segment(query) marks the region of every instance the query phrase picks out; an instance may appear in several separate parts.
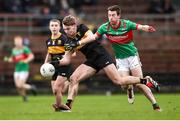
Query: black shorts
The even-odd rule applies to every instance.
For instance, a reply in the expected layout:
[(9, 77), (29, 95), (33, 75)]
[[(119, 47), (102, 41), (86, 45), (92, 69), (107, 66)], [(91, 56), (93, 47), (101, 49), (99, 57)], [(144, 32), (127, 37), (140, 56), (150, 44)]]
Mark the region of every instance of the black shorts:
[(60, 66), (56, 68), (55, 69), (55, 73), (52, 77), (52, 80), (56, 80), (57, 76), (61, 76), (69, 78), (71, 75), (73, 71), (72, 66), (70, 65), (66, 65), (68, 66)]
[(90, 59), (89, 57), (84, 63), (84, 64), (93, 68), (97, 71), (96, 72), (100, 71), (102, 69), (107, 66), (111, 64), (114, 64), (114, 62), (112, 58), (106, 50), (102, 50), (100, 54), (98, 53), (93, 53), (93, 54)]

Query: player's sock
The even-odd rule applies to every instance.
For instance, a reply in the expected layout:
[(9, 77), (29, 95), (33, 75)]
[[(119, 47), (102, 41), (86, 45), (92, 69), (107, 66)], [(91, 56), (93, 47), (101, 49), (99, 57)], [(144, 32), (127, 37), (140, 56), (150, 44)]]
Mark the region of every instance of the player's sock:
[(71, 109), (72, 108), (72, 104), (73, 100), (69, 99), (68, 99), (66, 103), (67, 106)]
[(162, 110), (158, 104), (156, 103), (155, 103), (152, 105), (154, 110), (159, 112), (163, 111)]
[(28, 100), (27, 96), (23, 96), (23, 100), (24, 102), (28, 102)]
[(31, 91), (34, 96), (38, 95), (37, 94), (37, 89), (35, 85), (31, 85)]
[(142, 84), (146, 84), (147, 83), (147, 79), (145, 78), (140, 78), (140, 83)]

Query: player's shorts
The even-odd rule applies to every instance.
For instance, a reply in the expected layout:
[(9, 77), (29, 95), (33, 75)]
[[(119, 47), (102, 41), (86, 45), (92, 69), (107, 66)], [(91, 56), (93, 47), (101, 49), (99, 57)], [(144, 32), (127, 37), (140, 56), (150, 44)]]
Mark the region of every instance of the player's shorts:
[(140, 59), (138, 55), (134, 55), (136, 56), (131, 56), (127, 58), (121, 59), (116, 59), (116, 64), (118, 71), (129, 71), (135, 68), (143, 66), (142, 65), (140, 61)]
[(23, 72), (14, 72), (14, 80), (18, 80), (27, 81), (29, 74), (29, 72), (25, 71), (21, 71)]
[(97, 71), (96, 72), (100, 71), (102, 69), (107, 66), (111, 64), (114, 64), (114, 62), (112, 58), (107, 51), (103, 48), (98, 48), (98, 51), (90, 53), (92, 54), (90, 55), (89, 55), (87, 59), (84, 63), (84, 64), (93, 68)]
[(57, 76), (61, 76), (69, 78), (73, 71), (72, 67), (70, 66), (72, 65), (68, 65), (66, 66), (60, 66), (57, 68), (55, 68), (55, 73), (52, 77), (52, 80), (56, 80)]

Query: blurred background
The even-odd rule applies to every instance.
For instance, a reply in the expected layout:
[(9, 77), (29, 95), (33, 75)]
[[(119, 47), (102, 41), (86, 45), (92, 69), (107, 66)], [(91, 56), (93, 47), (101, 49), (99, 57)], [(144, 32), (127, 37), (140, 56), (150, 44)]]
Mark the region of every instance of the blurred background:
[[(13, 94), (17, 94), (15, 88), (13, 78), (14, 64), (11, 64), (3, 62), (3, 57), (10, 54), (11, 49), (13, 46), (13, 40), (14, 36), (19, 35), (23, 36), (24, 40), (24, 44), (30, 47), (35, 56), (34, 60), (30, 65), (30, 77), (28, 82), (36, 85), (40, 94), (47, 94), (51, 92), (50, 83), (49, 79), (45, 79), (40, 75), (39, 68), (43, 64), (46, 53), (46, 47), (45, 42), (50, 35), (48, 28), (49, 19), (56, 18), (61, 20), (65, 15), (72, 14), (78, 17), (81, 22), (88, 25), (89, 28), (94, 32), (96, 32), (97, 28), (103, 23), (107, 21), (107, 7), (116, 4), (120, 5), (122, 10), (122, 18), (131, 20), (137, 23), (152, 25), (158, 30), (154, 33), (149, 33), (134, 31), (134, 39), (136, 46), (139, 50), (141, 61), (143, 65), (142, 67), (145, 75), (149, 75), (158, 80), (161, 86), (161, 92), (180, 92), (180, 0), (103, 0), (0, 0), (0, 95)], [(120, 88), (114, 85), (105, 75), (103, 70), (93, 77), (82, 82), (79, 89), (80, 93), (105, 93), (105, 94), (122, 92)], [(75, 68), (84, 61), (84, 57), (80, 54), (77, 54), (77, 57), (73, 58), (73, 66)], [(106, 43), (105, 48), (114, 56), (110, 46)], [(101, 41), (106, 41), (104, 37)]]

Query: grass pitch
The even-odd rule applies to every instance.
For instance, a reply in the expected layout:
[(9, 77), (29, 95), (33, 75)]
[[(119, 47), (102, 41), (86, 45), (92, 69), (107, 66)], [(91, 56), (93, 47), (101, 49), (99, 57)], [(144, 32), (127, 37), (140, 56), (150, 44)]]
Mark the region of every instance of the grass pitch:
[(140, 95), (135, 95), (135, 103), (132, 105), (128, 104), (126, 95), (114, 95), (110, 96), (100, 95), (79, 95), (74, 103), (73, 108), (71, 113), (59, 112), (54, 112), (50, 105), (54, 102), (54, 97), (49, 95), (45, 96), (39, 96), (35, 97), (31, 96), (29, 98), (29, 102), (23, 103), (21, 97), (17, 96), (0, 96), (0, 120), (16, 120), (20, 119), (25, 120), (80, 120), (84, 119), (89, 120), (115, 120), (113, 119), (120, 120), (131, 120), (135, 119), (150, 120), (176, 120), (180, 119), (180, 94), (157, 94), (155, 95), (159, 103), (163, 110), (162, 112), (157, 112), (153, 111), (150, 103), (143, 95), (139, 94)]

